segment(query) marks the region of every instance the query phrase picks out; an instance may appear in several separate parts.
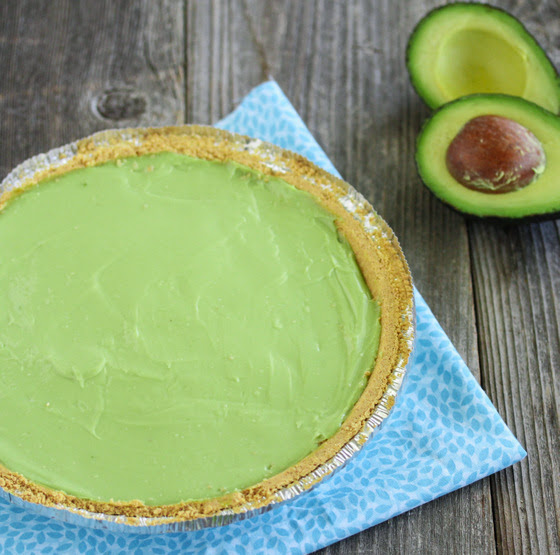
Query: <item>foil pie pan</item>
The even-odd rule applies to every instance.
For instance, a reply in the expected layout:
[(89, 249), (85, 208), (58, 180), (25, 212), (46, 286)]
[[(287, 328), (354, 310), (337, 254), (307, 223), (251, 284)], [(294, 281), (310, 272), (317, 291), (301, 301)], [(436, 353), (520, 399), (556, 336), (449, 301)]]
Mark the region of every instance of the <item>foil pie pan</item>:
[[(117, 532), (154, 533), (189, 531), (221, 526), (252, 517), (272, 509), (282, 503), (296, 498), (312, 489), (341, 468), (354, 456), (375, 433), (390, 413), (406, 373), (406, 365), (414, 343), (415, 320), (412, 296), (401, 316), (403, 325), (399, 348), (399, 359), (393, 368), (383, 395), (359, 432), (330, 459), (305, 476), (278, 491), (263, 504), (246, 503), (233, 509), (225, 509), (212, 516), (184, 520), (168, 517), (136, 517), (102, 514), (65, 506), (48, 506), (26, 501), (15, 492), (9, 492), (0, 487), (0, 495), (15, 505), (64, 522)], [(225, 140), (235, 144), (235, 148), (255, 155), (279, 177), (292, 170), (283, 164), (280, 155), (286, 151), (271, 144), (247, 137), (201, 126), (184, 126), (180, 128), (171, 128), (174, 133), (195, 134), (201, 133), (215, 137), (216, 144)], [(30, 158), (15, 168), (0, 184), (0, 194), (19, 188), (28, 181), (50, 169), (65, 165), (77, 154), (79, 144), (83, 139)], [(394, 245), (394, 254), (407, 266), (398, 242), (391, 229), (374, 211), (365, 198), (351, 186), (346, 184), (347, 193), (338, 199), (343, 208), (361, 223), (362, 227), (373, 240), (380, 235)], [(139, 145), (146, 128), (102, 131), (86, 138), (97, 146), (108, 146), (116, 140), (133, 145)], [(327, 190), (331, 187), (326, 178), (324, 183), (315, 183)]]

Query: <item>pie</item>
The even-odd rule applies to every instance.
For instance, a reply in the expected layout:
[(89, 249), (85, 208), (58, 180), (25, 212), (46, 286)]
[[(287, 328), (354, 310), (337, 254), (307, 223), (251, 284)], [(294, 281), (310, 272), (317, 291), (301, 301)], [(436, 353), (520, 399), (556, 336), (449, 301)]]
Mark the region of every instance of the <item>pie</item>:
[(32, 172), (12, 174), (0, 199), (0, 411), (0, 486), (28, 502), (110, 515), (188, 520), (264, 506), (280, 491), (297, 483), (333, 458), (363, 428), (390, 385), (396, 367), (403, 368), (409, 353), (413, 290), (406, 263), (392, 233), (364, 201), (352, 197), (350, 187), (294, 153), (210, 128), (192, 126), (111, 133), (79, 141), (72, 150), (31, 164)]

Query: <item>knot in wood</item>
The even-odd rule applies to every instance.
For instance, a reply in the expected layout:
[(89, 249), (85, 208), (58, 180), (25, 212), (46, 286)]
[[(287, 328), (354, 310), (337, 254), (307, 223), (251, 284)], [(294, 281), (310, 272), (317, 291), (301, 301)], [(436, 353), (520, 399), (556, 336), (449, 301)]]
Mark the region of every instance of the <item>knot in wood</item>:
[(127, 120), (137, 118), (145, 112), (147, 105), (147, 100), (141, 92), (130, 88), (116, 88), (105, 91), (95, 99), (94, 104), (96, 110), (100, 116), (106, 119), (117, 121), (120, 120)]

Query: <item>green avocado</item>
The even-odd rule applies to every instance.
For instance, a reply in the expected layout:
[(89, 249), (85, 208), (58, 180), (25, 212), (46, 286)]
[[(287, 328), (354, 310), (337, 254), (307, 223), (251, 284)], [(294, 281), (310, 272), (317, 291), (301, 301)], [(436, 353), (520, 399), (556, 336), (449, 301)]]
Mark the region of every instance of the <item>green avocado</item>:
[(441, 107), (425, 123), (417, 139), (416, 160), (419, 175), (426, 186), (441, 200), (457, 210), (472, 216), (520, 220), (524, 218), (552, 218), (560, 214), (560, 117), (533, 103), (517, 97), (495, 94), (478, 94), (460, 98)]
[(560, 112), (560, 80), (554, 67), (541, 47), (520, 22), (505, 11), (486, 5), (474, 3), (454, 3), (436, 9), (423, 18), (412, 33), (408, 43), (406, 61), (412, 85), (429, 107), (436, 108), (459, 97), (477, 93), (499, 93), (522, 97), (556, 113)]

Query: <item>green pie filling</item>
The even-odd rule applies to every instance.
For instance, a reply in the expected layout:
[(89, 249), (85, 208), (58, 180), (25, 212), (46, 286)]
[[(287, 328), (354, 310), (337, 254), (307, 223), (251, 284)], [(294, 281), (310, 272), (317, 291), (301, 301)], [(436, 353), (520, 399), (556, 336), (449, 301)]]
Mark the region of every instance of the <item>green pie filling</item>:
[(31, 188), (9, 201), (0, 214), (0, 464), (32, 481), (79, 497), (102, 501), (140, 500), (150, 506), (215, 497), (256, 484), (301, 460), (337, 431), (364, 388), (377, 351), (380, 330), (378, 302), (373, 301), (348, 243), (338, 233), (334, 218), (310, 194), (236, 164), (205, 161), (174, 153), (161, 153), (75, 170)]

